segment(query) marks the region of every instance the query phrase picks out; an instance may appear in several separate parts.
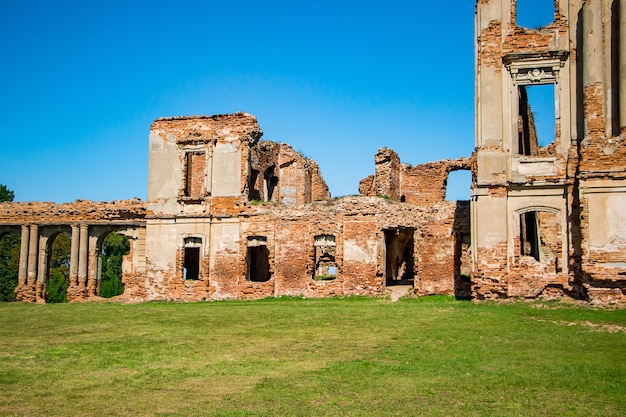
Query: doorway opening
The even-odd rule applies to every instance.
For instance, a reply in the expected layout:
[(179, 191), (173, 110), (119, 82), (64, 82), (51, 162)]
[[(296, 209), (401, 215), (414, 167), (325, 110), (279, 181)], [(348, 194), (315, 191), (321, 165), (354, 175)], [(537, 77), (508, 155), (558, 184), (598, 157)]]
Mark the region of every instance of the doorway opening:
[(260, 236), (248, 237), (247, 248), (247, 277), (249, 281), (258, 282), (265, 282), (270, 279), (269, 256), (269, 251), (267, 247), (267, 238)]
[(415, 276), (414, 247), (414, 228), (394, 228), (385, 230), (384, 231), (386, 255), (386, 264), (385, 273), (387, 286), (400, 285), (413, 285)]

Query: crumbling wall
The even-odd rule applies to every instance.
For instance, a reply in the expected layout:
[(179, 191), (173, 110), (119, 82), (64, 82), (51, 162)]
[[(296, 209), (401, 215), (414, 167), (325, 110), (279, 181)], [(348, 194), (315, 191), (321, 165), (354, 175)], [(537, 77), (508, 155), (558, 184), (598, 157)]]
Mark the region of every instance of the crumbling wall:
[(288, 205), (297, 205), (319, 200), (330, 198), (330, 193), (317, 164), (313, 160), (304, 157), (287, 144), (263, 141), (251, 149), (250, 162), (251, 168), (250, 185), (250, 200), (272, 201)]
[(142, 221), (146, 214), (146, 203), (138, 199), (120, 200), (109, 202), (97, 202), (86, 200), (77, 200), (71, 203), (58, 204), (50, 202), (10, 202), (0, 203), (0, 225), (11, 225), (34, 224), (46, 225), (63, 224), (74, 224), (82, 222), (97, 223), (104, 223), (114, 221)]
[[(182, 279), (183, 252), (181, 247), (177, 250), (175, 264), (167, 267), (148, 265), (148, 270), (161, 271), (138, 281), (123, 295), (129, 299), (215, 300), (232, 298), (247, 299), (286, 295), (300, 295), (308, 297), (325, 297), (335, 295), (380, 295), (387, 287), (385, 230), (403, 230), (410, 231), (414, 246), (413, 263), (415, 291), (420, 294), (459, 294), (455, 277), (460, 256), (457, 248), (459, 236), (469, 234), (467, 203), (465, 209), (459, 210), (456, 202), (440, 202), (426, 206), (414, 205), (377, 197), (345, 197), (302, 205), (288, 206), (271, 202), (245, 204), (237, 217), (191, 220), (184, 230), (186, 236), (211, 236), (202, 260), (201, 272), (198, 280), (189, 281)], [(250, 278), (249, 250), (250, 240), (263, 241), (266, 250), (269, 272), (268, 280), (256, 281)], [(330, 249), (333, 271), (329, 276), (318, 276), (316, 266), (320, 258), (317, 245), (321, 236), (326, 243), (332, 241)]]
[(379, 196), (417, 205), (429, 204), (445, 201), (447, 180), (450, 172), (457, 170), (471, 170), (472, 158), (449, 159), (413, 166), (406, 164), (401, 164), (398, 155), (391, 149), (384, 147), (377, 152), (375, 159), (376, 173), (360, 181), (359, 190), (361, 196)]

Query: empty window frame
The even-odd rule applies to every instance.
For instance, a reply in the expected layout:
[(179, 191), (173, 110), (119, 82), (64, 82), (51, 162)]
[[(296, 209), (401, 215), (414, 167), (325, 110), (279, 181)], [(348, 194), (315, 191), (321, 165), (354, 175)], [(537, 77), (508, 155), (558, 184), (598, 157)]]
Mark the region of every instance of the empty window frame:
[(186, 159), (185, 164), (185, 179), (184, 196), (192, 198), (201, 198), (204, 192), (206, 175), (206, 155), (204, 151), (194, 151), (192, 152), (187, 152), (185, 156)]
[(540, 261), (538, 228), (536, 212), (532, 211), (530, 212), (522, 213), (520, 216), (520, 254), (523, 256), (532, 256), (536, 261)]
[(267, 241), (266, 237), (260, 236), (253, 236), (248, 237), (247, 246), (247, 280), (254, 282), (265, 282), (270, 279), (269, 256), (269, 251), (267, 247)]
[(202, 239), (197, 237), (189, 237), (184, 239), (183, 280), (196, 280), (200, 279), (201, 271), (201, 255)]
[(525, 85), (519, 85), (518, 90), (518, 153), (522, 155), (533, 156), (553, 156), (555, 153), (554, 145), (556, 134), (556, 111), (555, 88), (554, 84), (550, 84)]
[(471, 171), (469, 170), (462, 169), (451, 171), (448, 175), (448, 177), (445, 181), (446, 192), (445, 201), (469, 201), (470, 197), (472, 178)]
[(561, 225), (558, 220), (556, 213), (544, 211), (531, 211), (520, 214), (519, 218), (520, 222), (520, 255), (533, 258), (538, 262), (545, 264), (553, 264), (555, 272), (561, 272), (562, 268), (561, 255), (562, 257), (562, 240)]
[(555, 13), (555, 5), (554, 0), (516, 0), (516, 25), (537, 30), (542, 28), (548, 25), (554, 21)]
[(337, 265), (335, 257), (336, 255), (336, 238), (332, 235), (319, 235), (314, 237), (314, 247), (315, 251), (314, 256), (314, 279), (319, 280), (334, 280), (337, 276)]

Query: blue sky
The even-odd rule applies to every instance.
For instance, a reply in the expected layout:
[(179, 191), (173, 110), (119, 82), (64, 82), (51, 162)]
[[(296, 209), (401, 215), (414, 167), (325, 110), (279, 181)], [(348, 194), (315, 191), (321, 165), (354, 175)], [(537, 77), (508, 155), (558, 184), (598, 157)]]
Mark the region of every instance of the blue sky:
[[(474, 0), (439, 2), (403, 1), (218, 1), (41, 1), (23, 0), (0, 5), (0, 49), (2, 53), (0, 109), (1, 135), (0, 182), (15, 191), (17, 201), (49, 201), (62, 202), (87, 199), (104, 201), (137, 197), (146, 199), (149, 126), (154, 119), (166, 116), (212, 114), (246, 111), (258, 117), (265, 139), (289, 143), (297, 150), (317, 161), (334, 196), (357, 193), (358, 181), (374, 172), (373, 155), (382, 145), (396, 150), (402, 161), (413, 165), (440, 159), (468, 156), (474, 148), (474, 107), (473, 44)], [(467, 181), (460, 195), (469, 195)]]

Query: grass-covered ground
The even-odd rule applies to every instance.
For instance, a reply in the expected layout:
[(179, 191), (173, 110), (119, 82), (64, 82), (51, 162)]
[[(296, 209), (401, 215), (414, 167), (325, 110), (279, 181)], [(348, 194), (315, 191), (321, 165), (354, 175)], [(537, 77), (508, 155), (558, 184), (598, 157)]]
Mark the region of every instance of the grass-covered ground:
[(549, 303), (476, 304), (445, 299), (402, 299), (395, 304), (385, 299), (348, 298), (315, 300), (280, 299), (202, 303), (153, 303), (126, 305), (107, 303), (40, 305), (10, 303), (0, 304), (0, 415), (39, 416), (208, 416), (559, 416), (626, 416), (626, 311)]

